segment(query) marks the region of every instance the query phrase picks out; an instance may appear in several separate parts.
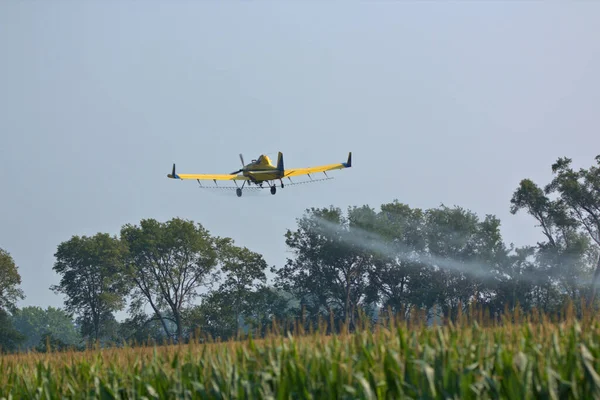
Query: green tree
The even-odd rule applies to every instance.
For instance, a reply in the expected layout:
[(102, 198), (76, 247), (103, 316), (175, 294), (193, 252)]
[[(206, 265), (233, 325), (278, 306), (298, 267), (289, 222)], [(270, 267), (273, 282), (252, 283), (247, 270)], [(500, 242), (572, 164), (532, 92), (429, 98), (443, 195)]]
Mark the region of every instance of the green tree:
[(5, 353), (15, 351), (20, 344), (24, 341), (25, 337), (18, 331), (14, 327), (12, 323), (11, 315), (6, 311), (0, 307), (0, 353)]
[[(543, 190), (530, 179), (523, 179), (511, 197), (511, 213), (515, 214), (521, 210), (525, 211), (535, 219), (546, 240), (537, 243), (535, 252), (536, 266), (534, 273), (530, 275), (536, 283), (532, 300), (535, 305), (545, 311), (556, 310), (561, 304), (561, 293), (575, 300), (588, 293), (591, 286), (584, 282), (591, 280), (591, 272), (588, 260), (593, 250), (589, 236), (580, 228), (592, 222), (581, 218), (582, 213), (574, 199), (569, 199), (582, 189), (577, 187), (582, 184), (567, 167), (570, 161), (562, 159), (552, 167), (558, 174), (554, 181)], [(559, 191), (559, 196), (553, 200), (548, 196), (554, 191)], [(594, 233), (592, 226), (587, 226), (586, 231)], [(594, 207), (592, 199), (588, 207)], [(589, 199), (594, 198), (590, 194)]]
[(223, 280), (217, 290), (213, 295), (219, 295), (227, 300), (231, 306), (234, 313), (234, 318), (236, 322), (235, 329), (236, 333), (240, 329), (241, 318), (251, 313), (254, 306), (253, 302), (255, 296), (253, 296), (260, 288), (266, 284), (266, 274), (267, 264), (262, 255), (252, 251), (245, 247), (237, 247), (232, 240), (228, 238), (219, 240), (217, 245), (219, 262)]
[(21, 278), (14, 260), (10, 254), (4, 249), (0, 248), (0, 309), (11, 311), (15, 310), (17, 301), (24, 299), (24, 295), (22, 289), (19, 287), (21, 283)]
[(80, 346), (82, 339), (72, 318), (63, 310), (56, 308), (50, 306), (45, 310), (38, 306), (30, 306), (17, 310), (12, 317), (14, 327), (27, 338), (22, 345), (24, 349), (31, 349), (38, 345), (42, 339), (48, 334), (52, 338), (60, 341), (66, 345), (73, 346)]
[[(355, 323), (354, 314), (363, 304), (366, 297), (368, 284), (368, 270), (372, 263), (371, 253), (366, 251), (361, 238), (352, 232), (350, 220), (343, 215), (340, 208), (331, 207), (320, 209), (308, 209), (302, 218), (298, 219), (298, 229), (294, 231), (288, 230), (285, 235), (287, 246), (293, 250), (295, 258), (287, 260), (286, 265), (277, 271), (276, 286), (291, 294), (300, 301), (300, 307), (307, 318), (306, 322), (316, 322), (320, 316), (328, 319), (330, 315), (334, 315), (334, 322), (346, 322), (351, 329)], [(351, 219), (359, 220), (358, 214), (363, 212), (365, 220), (372, 211), (367, 206), (356, 210), (351, 210)]]
[(431, 307), (435, 302), (435, 297), (430, 293), (431, 271), (420, 260), (419, 255), (426, 253), (425, 220), (422, 209), (414, 209), (395, 200), (393, 202), (381, 205), (380, 210), (377, 215), (377, 223), (372, 227), (372, 231), (376, 233), (380, 245), (385, 246), (386, 251), (374, 260), (374, 267), (369, 270), (369, 302), (379, 304), (385, 310), (390, 309), (394, 315), (403, 311), (407, 315), (412, 307)]
[(108, 334), (103, 331), (103, 326), (111, 325), (114, 319), (113, 312), (123, 309), (125, 305), (125, 297), (129, 290), (128, 283), (122, 274), (124, 258), (127, 250), (118, 239), (107, 234), (99, 233), (92, 237), (82, 236), (74, 236), (69, 240), (60, 244), (55, 254), (56, 260), (53, 268), (61, 277), (60, 284), (50, 286), (57, 293), (64, 293), (67, 297), (65, 303), (67, 312), (77, 314), (83, 336), (97, 340)]
[(137, 313), (127, 318), (119, 324), (119, 337), (130, 343), (141, 344), (146, 344), (150, 342), (157, 343), (164, 343), (168, 339), (161, 324), (159, 319), (155, 315), (149, 316), (142, 313)]
[(490, 311), (496, 315), (500, 315), (505, 309), (512, 310), (518, 304), (521, 309), (528, 311), (534, 306), (539, 306), (539, 302), (537, 296), (540, 292), (539, 290), (545, 281), (545, 277), (541, 275), (537, 269), (537, 265), (534, 259), (535, 253), (535, 248), (530, 246), (512, 249), (512, 250), (499, 270), (496, 284), (493, 286), (494, 294), (493, 298), (489, 301)]
[(286, 326), (290, 327), (295, 318), (293, 310), (293, 306), (296, 301), (290, 294), (271, 286), (264, 285), (254, 292), (251, 293), (251, 304), (253, 305), (244, 315), (244, 322), (247, 328), (254, 330), (258, 329), (264, 334), (267, 330), (275, 328), (275, 323), (278, 329), (286, 328)]
[(62, 351), (73, 348), (73, 346), (65, 342), (61, 339), (55, 336), (49, 332), (45, 332), (40, 338), (40, 339), (35, 347), (35, 350), (42, 353), (58, 351)]
[(189, 335), (194, 336), (199, 333), (201, 337), (208, 335), (213, 339), (226, 340), (236, 336), (238, 323), (234, 306), (234, 300), (232, 294), (227, 292), (211, 291), (204, 295), (200, 305), (195, 305), (186, 309), (182, 314), (182, 318), (186, 323)]
[[(184, 328), (182, 316), (182, 312), (197, 295), (197, 290), (204, 286), (209, 288), (216, 278), (215, 272), (218, 261), (218, 257), (215, 240), (202, 225), (181, 219), (175, 218), (164, 223), (151, 219), (143, 219), (138, 226), (127, 224), (121, 230), (121, 239), (127, 244), (129, 251), (127, 267), (124, 271), (134, 284), (133, 297), (131, 310), (133, 314), (139, 314), (145, 305), (149, 304), (154, 314), (160, 321), (167, 336), (173, 336), (166, 321), (171, 318), (176, 326), (176, 339), (182, 338)], [(165, 314), (164, 309), (170, 310), (171, 316)]]
[(501, 222), (493, 216), (489, 215), (482, 221), (472, 212), (459, 207), (451, 208), (444, 206), (426, 211), (426, 236), (428, 253), (424, 258), (434, 270), (431, 276), (430, 291), (437, 297), (436, 303), (440, 305), (445, 315), (454, 317), (458, 311), (459, 304), (465, 307), (470, 303), (475, 302), (482, 304), (489, 302), (494, 287), (497, 281), (497, 273), (507, 256), (508, 252), (503, 243), (499, 228)]
[(25, 339), (13, 326), (11, 316), (11, 312), (17, 311), (16, 302), (24, 298), (23, 290), (19, 287), (21, 283), (21, 277), (18, 271), (18, 268), (12, 256), (5, 250), (0, 248), (0, 351), (7, 352), (15, 350), (20, 343)]
[[(552, 165), (553, 179), (545, 188), (545, 194), (556, 194), (560, 196), (558, 201), (565, 209), (570, 219), (578, 223), (596, 245), (600, 247), (600, 155), (595, 157), (596, 164), (587, 169), (581, 168), (576, 171), (571, 167), (572, 159), (564, 157), (560, 158)], [(593, 281), (594, 289), (592, 296), (592, 303), (596, 292), (597, 279), (600, 275), (600, 255), (598, 253)]]

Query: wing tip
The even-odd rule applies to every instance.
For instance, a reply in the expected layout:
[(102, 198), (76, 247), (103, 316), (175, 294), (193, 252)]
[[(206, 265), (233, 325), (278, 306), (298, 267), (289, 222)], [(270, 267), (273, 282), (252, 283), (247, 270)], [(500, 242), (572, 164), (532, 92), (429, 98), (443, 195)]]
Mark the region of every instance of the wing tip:
[(347, 162), (343, 163), (344, 167), (348, 168), (352, 167), (352, 152), (350, 151), (348, 155), (348, 157)]
[(167, 174), (167, 177), (173, 179), (180, 179), (179, 175), (176, 174), (176, 167), (174, 162), (172, 169), (172, 173), (171, 174)]

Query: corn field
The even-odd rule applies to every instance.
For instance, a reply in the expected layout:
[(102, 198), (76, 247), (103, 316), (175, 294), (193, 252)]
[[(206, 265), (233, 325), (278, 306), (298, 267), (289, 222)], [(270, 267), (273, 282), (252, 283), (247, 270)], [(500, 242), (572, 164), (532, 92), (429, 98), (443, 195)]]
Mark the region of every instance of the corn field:
[(352, 332), (326, 336), (320, 328), (306, 332), (284, 333), (273, 331), (267, 337), (219, 343), (191, 343), (175, 345), (92, 349), (81, 352), (34, 353), (5, 355), (0, 358), (0, 399), (53, 399), (190, 398), (238, 399), (247, 398), (293, 399), (533, 399), (600, 399), (600, 320), (593, 312), (576, 316), (571, 305), (560, 318), (537, 314), (519, 315), (518, 311), (499, 321), (491, 322), (475, 312), (439, 326), (427, 326), (421, 322), (389, 319), (383, 324), (364, 324)]

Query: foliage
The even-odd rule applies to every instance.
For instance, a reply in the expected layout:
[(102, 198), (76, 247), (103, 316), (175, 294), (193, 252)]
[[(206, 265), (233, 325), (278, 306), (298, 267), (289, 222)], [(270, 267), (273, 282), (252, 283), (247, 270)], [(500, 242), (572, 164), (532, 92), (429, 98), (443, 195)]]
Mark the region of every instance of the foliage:
[(576, 221), (582, 225), (593, 240), (600, 245), (600, 154), (596, 158), (597, 165), (586, 169), (582, 168), (576, 171), (571, 167), (572, 160), (565, 157), (559, 158), (552, 166), (552, 170), (555, 175), (554, 179), (545, 188), (545, 193), (559, 193), (561, 204), (566, 208), (570, 218)]
[(8, 312), (0, 308), (0, 353), (5, 352), (12, 352), (16, 350), (20, 344), (24, 341), (25, 337), (18, 331), (14, 327), (12, 323), (11, 316)]
[[(500, 273), (506, 264), (508, 253), (503, 242), (500, 231), (500, 221), (490, 214), (482, 221), (473, 213), (460, 207), (449, 208), (442, 206), (436, 209), (427, 210), (425, 218), (426, 241), (428, 250), (428, 257), (436, 268), (431, 274), (432, 289), (437, 295), (434, 304), (439, 304), (445, 315), (455, 316), (459, 311), (460, 304), (477, 303), (489, 303), (494, 296)], [(430, 302), (426, 305), (430, 307), (434, 305)]]
[(53, 334), (49, 332), (45, 332), (40, 338), (37, 345), (35, 347), (35, 351), (42, 353), (47, 353), (55, 351), (63, 351), (76, 347), (72, 344), (65, 343), (63, 340), (57, 337)]
[(127, 318), (119, 324), (119, 331), (118, 335), (124, 342), (136, 344), (156, 343), (160, 344), (165, 342), (168, 338), (165, 333), (160, 321), (157, 317), (148, 315), (141, 313), (137, 313)]
[[(588, 282), (592, 281), (590, 260), (595, 251), (592, 243), (600, 244), (600, 180), (600, 169), (593, 166), (588, 170), (582, 169), (576, 172), (570, 166), (571, 160), (563, 157), (558, 159), (552, 166), (553, 180), (543, 189), (529, 179), (522, 179), (511, 200), (511, 212), (514, 214), (521, 210), (525, 210), (538, 222), (546, 241), (538, 243), (536, 247), (537, 271), (539, 284), (535, 291), (535, 303), (545, 309), (555, 306), (561, 294), (574, 298), (589, 296), (592, 288)], [(600, 258), (597, 259), (596, 274), (600, 273)], [(558, 196), (551, 200), (552, 193)], [(600, 166), (600, 155), (596, 159)]]
[(19, 286), (21, 283), (21, 278), (16, 263), (10, 254), (0, 247), (0, 352), (14, 351), (17, 347), (24, 339), (23, 335), (16, 330), (13, 325), (10, 312), (16, 311), (16, 302), (21, 299), (25, 298), (22, 290)]
[[(581, 226), (595, 244), (600, 246), (600, 154), (595, 158), (596, 164), (587, 169), (581, 168), (576, 172), (571, 166), (572, 160), (565, 157), (559, 158), (552, 166), (552, 170), (555, 176), (553, 180), (545, 187), (545, 193), (557, 193), (560, 197), (560, 202), (566, 209), (569, 217)], [(600, 254), (598, 254), (596, 266), (593, 281), (596, 285), (600, 272)], [(583, 247), (587, 244), (581, 243), (580, 246)], [(594, 297), (592, 294), (592, 303)]]
[(50, 286), (55, 292), (64, 294), (68, 297), (65, 302), (66, 310), (79, 316), (78, 320), (82, 328), (82, 336), (97, 340), (110, 334), (102, 331), (104, 326), (114, 319), (113, 312), (122, 309), (125, 304), (124, 297), (128, 291), (128, 283), (121, 272), (126, 250), (118, 239), (103, 233), (99, 233), (91, 237), (81, 236), (73, 236), (70, 240), (60, 244), (55, 255), (56, 261), (53, 269), (61, 276), (60, 284)]
[(189, 329), (189, 336), (196, 337), (203, 335), (216, 339), (226, 340), (246, 334), (250, 331), (262, 333), (273, 327), (273, 320), (288, 322), (295, 318), (295, 314), (289, 305), (293, 299), (289, 294), (267, 286), (261, 286), (255, 290), (244, 294), (245, 302), (242, 315), (237, 313), (235, 292), (221, 291), (223, 292), (214, 291), (205, 296), (201, 304), (187, 309), (184, 318)]
[[(354, 310), (363, 304), (368, 283), (368, 269), (372, 255), (365, 251), (352, 235), (348, 219), (344, 216), (339, 208), (332, 207), (320, 209), (307, 209), (304, 216), (298, 220), (298, 229), (294, 231), (288, 230), (286, 234), (286, 243), (296, 257), (288, 259), (286, 265), (277, 272), (277, 287), (289, 292), (299, 299), (301, 306), (306, 313), (307, 320), (315, 322), (318, 318), (333, 315), (336, 320), (353, 323)], [(353, 210), (355, 214), (369, 211), (365, 209)]]
[(20, 332), (27, 339), (21, 344), (21, 349), (28, 350), (33, 348), (42, 342), (45, 342), (45, 337), (49, 337), (66, 345), (78, 346), (82, 344), (82, 339), (72, 318), (63, 310), (49, 306), (45, 311), (39, 306), (28, 306), (16, 311), (12, 317), (13, 324), (16, 330)]
[[(143, 219), (138, 227), (127, 223), (121, 230), (121, 238), (128, 248), (127, 268), (123, 269), (124, 275), (134, 284), (133, 299), (131, 309), (133, 314), (140, 313), (143, 306), (150, 305), (156, 317), (160, 320), (167, 336), (174, 336), (178, 339), (183, 338), (183, 328), (182, 311), (198, 295), (197, 290), (203, 286), (208, 288), (215, 279), (214, 273), (218, 261), (215, 240), (203, 226), (189, 221), (175, 218), (163, 223), (150, 219)], [(176, 325), (175, 335), (169, 330), (166, 321), (170, 317)], [(169, 311), (172, 317), (164, 313), (165, 308)]]
[(211, 293), (212, 298), (218, 297), (217, 302), (227, 302), (233, 314), (235, 325), (231, 327), (235, 334), (240, 329), (240, 325), (243, 315), (250, 315), (255, 305), (257, 291), (266, 284), (266, 274), (267, 264), (262, 255), (252, 251), (245, 247), (236, 247), (231, 239), (221, 239), (218, 244), (218, 253), (219, 261), (221, 265), (222, 281), (217, 290)]
[(21, 283), (21, 278), (14, 260), (10, 254), (4, 249), (0, 248), (0, 310), (14, 311), (18, 300), (24, 299), (24, 295), (22, 290), (19, 286)]
[(298, 222), (298, 231), (286, 233), (286, 242), (294, 251), (294, 258), (288, 259), (286, 266), (278, 271), (277, 285), (299, 298), (309, 321), (313, 322), (320, 316), (326, 317), (330, 312), (338, 322), (348, 322), (352, 329), (359, 308), (390, 309), (395, 312), (424, 308), (430, 310), (437, 305), (447, 317), (459, 313), (459, 305), (475, 302), (491, 305), (496, 295), (500, 277), (511, 260), (500, 233), (500, 221), (490, 214), (482, 221), (473, 213), (458, 207), (451, 208), (443, 206), (423, 211), (395, 201), (382, 206), (378, 212), (367, 206), (351, 207), (345, 217), (338, 208), (308, 210)]

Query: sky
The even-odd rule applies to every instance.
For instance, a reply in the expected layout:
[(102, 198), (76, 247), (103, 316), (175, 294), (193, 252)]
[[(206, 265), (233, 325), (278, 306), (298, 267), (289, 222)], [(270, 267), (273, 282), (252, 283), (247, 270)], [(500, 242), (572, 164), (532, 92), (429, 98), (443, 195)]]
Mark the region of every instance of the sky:
[[(122, 226), (149, 217), (164, 221), (177, 217), (199, 222), (215, 235), (231, 237), (236, 243), (262, 253), (269, 264), (281, 266), (289, 255), (283, 235), (309, 207), (369, 205), (374, 208), (396, 199), (413, 207), (462, 206), (482, 216), (493, 214), (501, 219), (504, 241), (520, 246), (533, 244), (542, 237), (533, 220), (525, 214), (510, 215), (510, 199), (520, 180), (528, 177), (543, 185), (552, 178), (550, 166), (560, 156), (572, 157), (575, 167), (589, 167), (600, 150), (597, 106), (600, 102), (600, 2), (193, 2), (8, 1), (0, 3), (0, 247), (11, 253), (18, 266), (26, 298), (18, 304), (61, 307), (64, 299), (49, 289), (60, 280), (52, 269), (57, 246), (74, 235), (117, 234)], [(228, 173), (240, 168), (239, 152), (247, 162), (264, 152), (274, 158), (282, 150), (287, 168), (344, 162), (352, 150), (353, 168), (332, 172), (333, 180), (286, 187), (273, 196), (267, 191), (238, 198), (233, 191), (199, 189), (197, 182), (166, 179), (174, 162), (179, 173)]]

